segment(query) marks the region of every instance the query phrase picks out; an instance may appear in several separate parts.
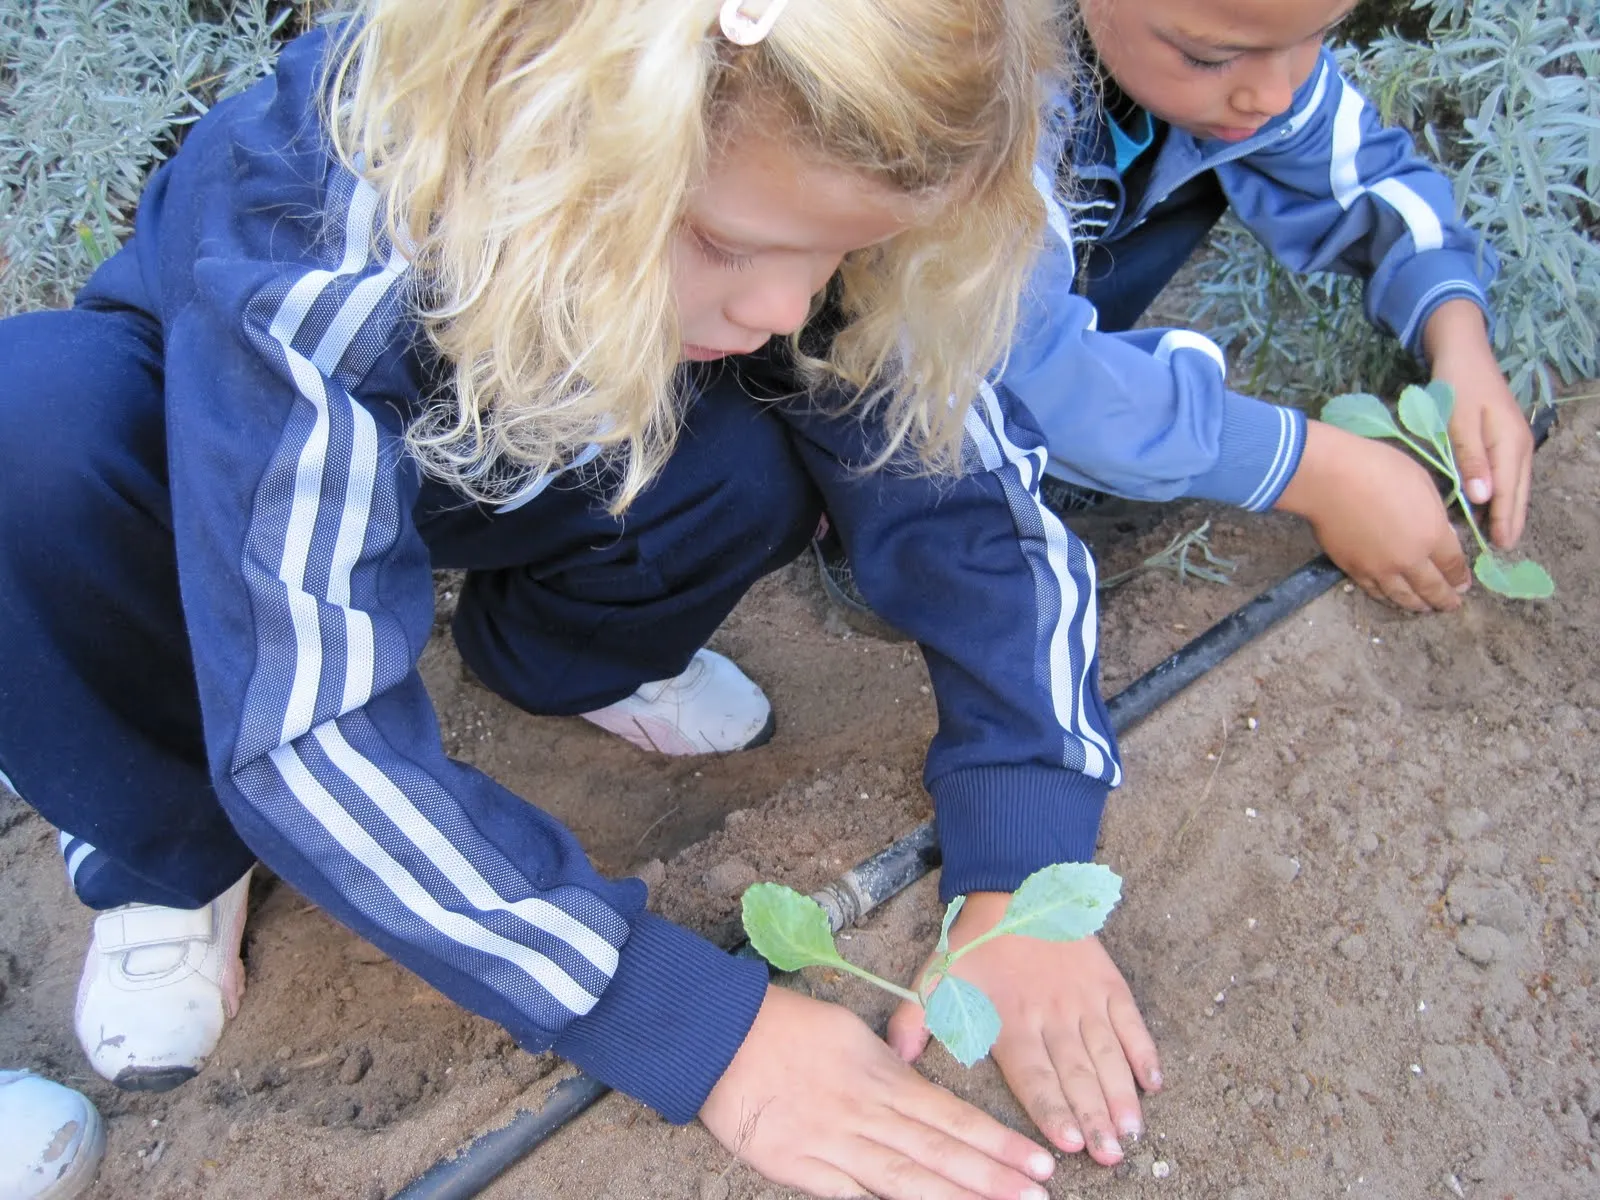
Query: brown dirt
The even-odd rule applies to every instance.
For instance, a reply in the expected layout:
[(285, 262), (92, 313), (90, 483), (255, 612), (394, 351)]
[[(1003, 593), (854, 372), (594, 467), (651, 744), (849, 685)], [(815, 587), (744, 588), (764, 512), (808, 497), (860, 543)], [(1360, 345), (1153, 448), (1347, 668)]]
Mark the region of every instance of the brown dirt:
[[(1245, 650), (1125, 738), (1129, 784), (1111, 800), (1100, 857), (1126, 876), (1126, 899), (1107, 932), (1165, 1055), (1169, 1088), (1147, 1104), (1148, 1136), (1114, 1172), (1066, 1159), (1052, 1186), (1055, 1197), (1467, 1197), (1563, 1200), (1599, 1194), (1600, 887), (1600, 684), (1591, 649), (1600, 620), (1600, 413), (1575, 409), (1542, 454), (1529, 549), (1556, 574), (1562, 596), (1550, 607), (1514, 606), (1476, 592), (1460, 616), (1413, 620), (1338, 589)], [(202, 1077), (165, 1096), (122, 1095), (87, 1072), (69, 1018), (89, 915), (70, 897), (49, 828), (14, 800), (0, 803), (0, 1065), (33, 1067), (88, 1091), (110, 1121), (110, 1149), (93, 1197), (143, 1200), (388, 1195), (447, 1150), (539, 1099), (567, 1067), (520, 1053), (497, 1027), (463, 1012), (270, 878), (257, 879), (247, 940), (250, 994)], [(771, 747), (714, 761), (654, 761), (578, 722), (528, 718), (466, 679), (446, 639), (437, 639), (424, 663), (452, 751), (549, 807), (578, 831), (603, 869), (651, 875), (657, 908), (717, 937), (731, 933), (738, 888), (759, 877), (812, 888), (928, 816), (919, 767), (935, 718), (915, 652), (851, 634), (829, 616), (807, 561), (758, 586), (716, 640), (772, 693), (782, 722)], [(614, 1095), (485, 1194), (492, 1198), (773, 1200), (786, 1194), (732, 1163), (699, 1127), (676, 1129)], [(1218, 515), (1212, 545), (1242, 565), (1232, 588), (1146, 575), (1108, 597), (1103, 634), (1107, 691), (1115, 690), (1305, 557), (1310, 543), (1294, 523)], [(909, 976), (937, 927), (932, 881), (924, 881), (844, 941), (846, 954), (887, 974)], [(991, 1065), (964, 1072), (934, 1051), (924, 1068), (960, 1093), (1025, 1128)], [(1180, 511), (1151, 531), (1113, 536), (1100, 555), (1108, 573), (1157, 549), (1200, 516)], [(814, 972), (793, 982), (882, 1020), (888, 1005), (850, 979)]]

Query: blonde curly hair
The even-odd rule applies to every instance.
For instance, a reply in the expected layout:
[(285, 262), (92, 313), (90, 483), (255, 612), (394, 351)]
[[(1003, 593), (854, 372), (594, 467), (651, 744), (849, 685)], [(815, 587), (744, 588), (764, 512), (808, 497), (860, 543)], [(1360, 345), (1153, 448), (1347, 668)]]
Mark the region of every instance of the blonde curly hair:
[(492, 501), (597, 443), (617, 472), (613, 508), (620, 513), (671, 455), (684, 401), (675, 382), (681, 351), (668, 256), (689, 192), (703, 176), (720, 131), (745, 102), (779, 118), (800, 149), (908, 195), (938, 197), (927, 222), (843, 260), (835, 285), (843, 324), (822, 358), (800, 357), (808, 387), (836, 388), (886, 427), (888, 456), (909, 447), (933, 470), (957, 464), (963, 417), (980, 380), (1004, 355), (1044, 213), (1031, 179), (1041, 108), (1065, 47), (1054, 0), (793, 0), (761, 44), (739, 48), (719, 34), (719, 0), (366, 0), (331, 68), (329, 125), (337, 152), (383, 195), (389, 231), (410, 251), (420, 324), (455, 374), (408, 434), (423, 469), (479, 500)]

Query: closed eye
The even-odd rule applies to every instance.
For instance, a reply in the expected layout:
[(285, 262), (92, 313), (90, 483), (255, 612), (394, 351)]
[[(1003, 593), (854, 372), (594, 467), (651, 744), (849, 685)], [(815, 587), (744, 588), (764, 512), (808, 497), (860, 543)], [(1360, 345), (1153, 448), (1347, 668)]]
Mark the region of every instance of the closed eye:
[(1198, 58), (1186, 52), (1180, 50), (1179, 52), (1185, 64), (1194, 69), (1205, 71), (1221, 71), (1232, 65), (1235, 59), (1231, 58), (1220, 60), (1210, 60)]
[(707, 261), (721, 268), (734, 271), (748, 270), (753, 264), (753, 259), (749, 256), (738, 255), (724, 249), (708, 239), (702, 232), (691, 226), (691, 232), (698, 248)]

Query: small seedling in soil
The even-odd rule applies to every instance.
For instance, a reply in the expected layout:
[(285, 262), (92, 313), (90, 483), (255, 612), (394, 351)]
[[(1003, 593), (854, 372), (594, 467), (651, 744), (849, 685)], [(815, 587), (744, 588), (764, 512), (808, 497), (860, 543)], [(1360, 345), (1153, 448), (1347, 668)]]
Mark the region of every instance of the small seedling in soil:
[(1463, 490), (1461, 476), (1447, 430), (1454, 403), (1453, 388), (1439, 380), (1422, 387), (1411, 385), (1403, 388), (1397, 404), (1400, 426), (1380, 399), (1364, 392), (1341, 395), (1329, 400), (1321, 412), (1322, 421), (1363, 437), (1396, 439), (1447, 479), (1452, 489), (1445, 502), (1458, 504), (1480, 549), (1474, 564), (1474, 574), (1487, 589), (1514, 599), (1546, 599), (1554, 594), (1554, 583), (1544, 568), (1531, 560), (1510, 563), (1496, 554), (1485, 538)]
[(938, 958), (925, 972), (916, 991), (896, 985), (846, 961), (837, 951), (826, 913), (814, 900), (780, 884), (760, 883), (748, 888), (742, 898), (742, 921), (751, 945), (778, 970), (788, 972), (811, 966), (826, 966), (852, 974), (924, 1009), (924, 1024), (964, 1066), (971, 1066), (988, 1053), (1000, 1031), (1001, 1019), (982, 989), (949, 973), (962, 956), (997, 937), (1016, 935), (1058, 942), (1074, 941), (1097, 932), (1121, 896), (1121, 878), (1103, 864), (1069, 863), (1047, 867), (1027, 877), (1014, 893), (1000, 921), (992, 929), (956, 951), (949, 948), (950, 930), (966, 899), (960, 895), (947, 906), (935, 952)]
[[(1237, 563), (1215, 554), (1209, 543), (1210, 519), (1198, 527), (1178, 535), (1161, 551), (1134, 567), (1102, 579), (1099, 584), (1100, 592), (1108, 591), (1144, 572), (1153, 571), (1169, 571), (1176, 574), (1180, 583), (1193, 576), (1218, 584), (1231, 584), (1230, 576), (1236, 569)], [(1190, 558), (1197, 550), (1205, 565)]]

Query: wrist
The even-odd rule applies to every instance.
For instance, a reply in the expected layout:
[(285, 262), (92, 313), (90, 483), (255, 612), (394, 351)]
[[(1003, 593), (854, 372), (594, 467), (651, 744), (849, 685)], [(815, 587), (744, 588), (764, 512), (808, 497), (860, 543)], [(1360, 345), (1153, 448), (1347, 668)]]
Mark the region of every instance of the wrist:
[(1330, 496), (1337, 496), (1339, 468), (1343, 438), (1354, 436), (1317, 420), (1308, 420), (1304, 448), (1297, 468), (1274, 505), (1275, 509), (1313, 520), (1324, 510)]
[(976, 891), (966, 893), (965, 902), (952, 930), (954, 944), (963, 944), (985, 933), (1001, 920), (1012, 897), (1012, 893), (995, 891)]
[(1457, 360), (1464, 357), (1475, 356), (1495, 360), (1489, 340), (1487, 323), (1482, 309), (1472, 300), (1458, 297), (1442, 303), (1430, 316), (1424, 327), (1421, 344), (1428, 362), (1436, 369), (1441, 359)]

